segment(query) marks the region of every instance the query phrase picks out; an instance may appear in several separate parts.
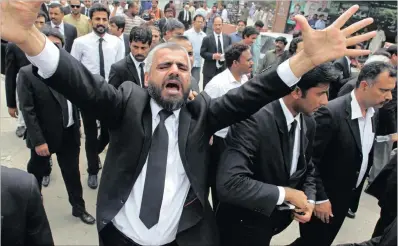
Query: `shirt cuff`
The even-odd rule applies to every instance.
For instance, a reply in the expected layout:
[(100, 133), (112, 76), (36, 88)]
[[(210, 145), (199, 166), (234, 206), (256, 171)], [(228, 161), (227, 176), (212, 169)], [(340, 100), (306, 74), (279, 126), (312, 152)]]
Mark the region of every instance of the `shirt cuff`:
[(285, 198), (285, 189), (283, 187), (277, 186), (277, 187), (279, 191), (279, 197), (277, 203), (277, 205), (280, 205), (284, 202)]
[(44, 48), (38, 55), (34, 56), (30, 56), (26, 55), (27, 59), (35, 66), (38, 68), (38, 73), (42, 78), (46, 79), (51, 77), (55, 72), (58, 66), (60, 57), (60, 52), (58, 48), (46, 37), (45, 40), (45, 44)]
[(330, 200), (323, 200), (319, 201), (316, 201), (315, 204), (320, 204), (328, 202)]
[(308, 203), (313, 204), (315, 204), (315, 201), (313, 200), (308, 200)]
[(281, 79), (288, 87), (292, 87), (298, 83), (298, 81), (302, 78), (297, 78), (292, 71), (289, 64), (290, 58), (282, 63), (277, 67), (277, 73)]

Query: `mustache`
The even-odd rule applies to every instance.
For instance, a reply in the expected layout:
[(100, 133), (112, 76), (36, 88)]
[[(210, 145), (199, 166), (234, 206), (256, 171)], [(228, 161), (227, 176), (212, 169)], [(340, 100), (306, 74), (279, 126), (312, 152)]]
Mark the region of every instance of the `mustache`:
[(106, 27), (103, 25), (97, 25), (96, 28), (100, 28), (101, 27), (105, 29)]
[(179, 76), (175, 75), (169, 75), (165, 80), (163, 83), (163, 86), (165, 86), (165, 84), (171, 80), (176, 81), (178, 82), (180, 86), (182, 86), (182, 82)]

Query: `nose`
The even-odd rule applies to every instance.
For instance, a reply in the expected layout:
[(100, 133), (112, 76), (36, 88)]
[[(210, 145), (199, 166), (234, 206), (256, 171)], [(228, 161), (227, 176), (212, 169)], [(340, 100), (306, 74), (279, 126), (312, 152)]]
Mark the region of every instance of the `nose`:
[(324, 106), (328, 104), (328, 98), (327, 94), (323, 94), (321, 98), (320, 105), (320, 106)]
[(177, 75), (179, 74), (179, 70), (177, 64), (175, 63), (173, 63), (172, 66), (171, 66), (169, 71), (170, 75)]
[(385, 98), (388, 100), (391, 100), (392, 98), (392, 92), (390, 91), (388, 91)]

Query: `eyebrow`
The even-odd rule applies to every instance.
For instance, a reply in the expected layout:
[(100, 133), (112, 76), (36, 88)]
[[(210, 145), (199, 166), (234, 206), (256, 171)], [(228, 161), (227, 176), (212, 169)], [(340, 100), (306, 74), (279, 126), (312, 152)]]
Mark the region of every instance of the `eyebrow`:
[(164, 63), (159, 63), (158, 66), (165, 65), (171, 66), (171, 65), (175, 63), (177, 66), (184, 66), (188, 67), (189, 66), (180, 62), (162, 62)]

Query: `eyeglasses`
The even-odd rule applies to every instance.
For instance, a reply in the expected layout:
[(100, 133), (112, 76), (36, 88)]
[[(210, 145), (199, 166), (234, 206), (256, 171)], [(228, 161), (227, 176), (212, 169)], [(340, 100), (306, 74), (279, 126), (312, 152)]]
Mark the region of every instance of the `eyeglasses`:
[(72, 9), (73, 8), (80, 8), (82, 6), (78, 5), (70, 5)]

